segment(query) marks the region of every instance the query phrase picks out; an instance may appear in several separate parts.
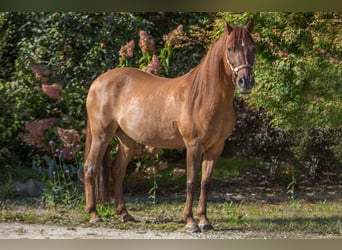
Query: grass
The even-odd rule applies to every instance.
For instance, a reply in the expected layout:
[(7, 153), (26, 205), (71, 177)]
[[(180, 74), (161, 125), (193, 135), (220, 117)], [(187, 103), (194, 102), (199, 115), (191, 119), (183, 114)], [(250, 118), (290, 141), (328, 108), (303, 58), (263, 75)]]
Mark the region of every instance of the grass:
[(257, 167), (261, 168), (263, 166), (255, 160), (245, 159), (235, 159), (228, 157), (220, 157), (215, 167), (213, 174), (213, 179), (219, 180), (223, 180), (228, 179), (231, 177), (236, 176), (245, 171), (249, 169)]
[[(182, 215), (184, 206), (184, 198), (161, 197), (160, 191), (165, 188), (167, 192), (165, 196), (170, 196), (170, 185), (179, 186), (181, 190), (185, 188), (185, 175), (172, 184), (169, 172), (165, 170), (158, 186), (162, 189), (157, 192), (157, 199), (153, 202), (147, 199), (131, 200), (126, 203), (128, 209), (138, 222), (122, 223), (116, 214), (113, 205), (104, 205), (98, 206), (98, 210), (104, 222), (98, 225), (89, 224), (89, 216), (84, 210), (84, 201), (83, 194), (79, 193), (76, 199), (72, 199), (72, 204), (57, 202), (52, 205), (46, 202), (42, 202), (42, 198), (33, 199), (21, 199), (13, 200), (17, 197), (13, 193), (13, 181), (9, 181), (0, 187), (0, 191), (6, 191), (5, 199), (0, 198), (0, 222), (19, 222), (29, 224), (39, 224), (62, 225), (73, 230), (78, 226), (87, 227), (97, 227), (114, 228), (120, 230), (134, 230), (138, 231), (155, 230), (166, 232), (183, 231), (185, 223)], [(297, 199), (280, 199), (276, 202), (266, 202), (265, 200), (230, 202), (222, 202), (212, 201), (208, 202), (208, 216), (216, 230), (223, 233), (235, 230), (269, 234), (280, 232), (289, 233), (296, 235), (310, 234), (342, 236), (342, 199), (317, 201), (312, 201)], [(215, 169), (213, 179), (218, 180), (226, 180), (252, 168), (260, 168), (264, 167), (254, 160), (237, 160), (223, 157), (219, 160)], [(184, 167), (186, 162), (179, 162), (168, 165), (170, 169)], [(194, 208), (195, 213), (197, 203), (195, 201)]]
[[(301, 235), (307, 233), (325, 235), (330, 234), (342, 236), (341, 222), (342, 220), (342, 205), (341, 201), (326, 201), (311, 203), (301, 200), (292, 200), (273, 204), (261, 202), (241, 202), (237, 203), (227, 202), (209, 202), (208, 207), (208, 216), (217, 231), (228, 231), (233, 230), (263, 232), (299, 232)], [(77, 226), (90, 227), (98, 227), (115, 228), (121, 230), (133, 229), (137, 231), (144, 230), (158, 230), (166, 232), (180, 231), (184, 231), (184, 221), (182, 217), (183, 201), (167, 201), (154, 204), (139, 202), (128, 202), (127, 207), (138, 222), (122, 223), (116, 215), (113, 206), (107, 205), (103, 206), (99, 206), (99, 212), (105, 221), (101, 224), (97, 225), (93, 225), (88, 222), (88, 216), (84, 211), (82, 206), (72, 208), (59, 207), (47, 209), (39, 209), (33, 204), (1, 204), (0, 222), (20, 222), (25, 223), (63, 225), (69, 228), (73, 228)]]
[[(213, 179), (218, 180), (222, 180), (227, 179), (231, 177), (236, 176), (245, 171), (249, 169), (257, 167), (261, 168), (263, 167), (260, 163), (255, 160), (251, 159), (236, 159), (229, 157), (220, 157), (217, 162), (214, 169), (213, 175)], [(169, 163), (169, 168), (173, 169), (174, 168), (185, 168), (186, 164), (185, 160), (184, 159), (182, 160), (177, 162), (173, 162)]]

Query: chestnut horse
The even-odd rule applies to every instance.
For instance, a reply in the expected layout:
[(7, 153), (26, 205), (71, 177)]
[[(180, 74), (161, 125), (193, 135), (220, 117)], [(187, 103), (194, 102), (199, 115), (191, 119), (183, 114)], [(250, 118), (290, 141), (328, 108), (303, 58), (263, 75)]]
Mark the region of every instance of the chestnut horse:
[[(177, 78), (172, 79), (158, 77), (134, 68), (116, 68), (101, 75), (92, 83), (87, 97), (86, 106), (88, 115), (86, 139), (86, 154), (84, 167), (85, 171), (84, 179), (85, 187), (86, 210), (90, 215), (90, 221), (95, 223), (101, 221), (95, 205), (107, 200), (113, 189), (114, 193), (117, 213), (123, 221), (134, 220), (125, 207), (122, 186), (127, 165), (132, 157), (136, 142), (158, 148), (186, 148), (187, 179), (186, 186), (186, 199), (184, 213), (187, 231), (191, 232), (204, 231), (213, 229), (207, 217), (207, 205), (208, 193), (214, 166), (224, 147), (224, 142), (231, 134), (235, 125), (235, 115), (233, 107), (233, 97), (236, 86), (242, 94), (250, 93), (254, 83), (252, 72), (255, 61), (256, 46), (251, 35), (254, 24), (250, 19), (246, 28), (238, 26), (233, 28), (224, 20), (224, 34), (217, 42), (212, 45), (199, 65), (186, 74)], [(192, 209), (200, 164), (202, 168), (199, 202), (197, 210), (198, 222), (194, 219)], [(110, 155), (109, 145), (111, 140), (115, 136), (119, 142), (118, 150), (115, 161), (112, 167), (106, 156)]]

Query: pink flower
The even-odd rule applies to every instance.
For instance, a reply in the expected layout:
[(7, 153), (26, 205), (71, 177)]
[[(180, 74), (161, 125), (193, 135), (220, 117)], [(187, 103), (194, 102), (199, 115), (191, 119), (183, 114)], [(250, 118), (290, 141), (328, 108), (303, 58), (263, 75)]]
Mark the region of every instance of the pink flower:
[(47, 84), (42, 84), (42, 91), (46, 94), (52, 99), (58, 99), (62, 97), (62, 87), (56, 84), (49, 85)]
[(153, 37), (150, 35), (145, 31), (141, 30), (139, 33), (140, 38), (139, 42), (139, 46), (141, 49), (143, 53), (154, 53), (155, 47), (155, 43)]
[(168, 165), (168, 162), (166, 161), (164, 162), (162, 162), (158, 164), (158, 170), (163, 170), (167, 169)]
[(32, 122), (27, 122), (25, 123), (25, 127), (28, 132), (24, 134), (25, 133), (20, 133), (19, 136), (23, 141), (38, 148), (44, 149), (48, 152), (50, 148), (46, 145), (44, 135), (44, 131), (49, 128), (53, 127), (57, 121), (57, 119), (55, 118), (46, 118), (48, 119), (44, 119)]
[(185, 169), (175, 168), (172, 173), (172, 176), (177, 178), (182, 176), (186, 174), (186, 173)]
[(175, 30), (171, 31), (168, 35), (165, 35), (164, 34), (163, 39), (170, 47), (173, 47), (181, 44), (182, 42), (183, 41), (187, 39), (183, 30), (183, 25), (179, 25)]
[(120, 52), (119, 50), (120, 59), (121, 61), (126, 59), (128, 57), (133, 57), (133, 52), (135, 47), (135, 43), (134, 40), (131, 40), (131, 41), (126, 44), (127, 45), (121, 46)]
[(72, 160), (73, 158), (73, 152), (71, 148), (67, 148), (65, 149), (60, 153), (63, 155), (64, 159), (68, 160)]
[(79, 132), (73, 129), (63, 129), (58, 127), (57, 130), (59, 136), (63, 143), (66, 148), (72, 148), (72, 145), (75, 145), (80, 143), (81, 139)]
[(147, 176), (148, 177), (152, 177), (150, 176), (156, 175), (157, 171), (156, 167), (155, 166), (151, 166), (146, 168), (145, 167), (144, 172)]
[(153, 55), (151, 62), (148, 64), (145, 71), (155, 75), (157, 75), (161, 74), (162, 70), (162, 68), (159, 60), (157, 56), (155, 55)]
[(40, 81), (45, 84), (46, 83), (47, 83), (49, 79), (57, 80), (57, 78), (56, 73), (50, 70), (47, 65), (42, 64), (38, 63), (31, 59), (29, 65), (36, 79)]

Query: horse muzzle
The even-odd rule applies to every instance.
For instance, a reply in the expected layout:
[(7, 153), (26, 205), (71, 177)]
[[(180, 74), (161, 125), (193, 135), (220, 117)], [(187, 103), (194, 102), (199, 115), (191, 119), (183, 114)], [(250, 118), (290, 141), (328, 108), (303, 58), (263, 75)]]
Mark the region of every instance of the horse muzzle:
[(238, 88), (241, 94), (247, 94), (251, 93), (252, 87), (253, 89), (254, 83), (255, 81), (253, 76), (249, 76), (241, 75), (237, 77), (236, 81), (236, 85)]

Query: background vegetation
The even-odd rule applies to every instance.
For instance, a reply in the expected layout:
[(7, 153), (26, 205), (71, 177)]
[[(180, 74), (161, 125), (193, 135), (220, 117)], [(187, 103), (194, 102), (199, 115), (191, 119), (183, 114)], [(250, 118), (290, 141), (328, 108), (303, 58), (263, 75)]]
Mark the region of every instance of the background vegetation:
[[(89, 86), (94, 79), (102, 73), (117, 66), (132, 66), (168, 77), (175, 77), (185, 73), (198, 64), (207, 49), (223, 32), (222, 18), (234, 25), (245, 25), (251, 16), (255, 21), (254, 37), (258, 46), (257, 63), (255, 73), (257, 84), (253, 93), (248, 97), (236, 97), (235, 104), (238, 114), (237, 126), (233, 135), (226, 143), (225, 155), (241, 159), (254, 159), (269, 167), (270, 174), (274, 175), (280, 166), (291, 166), (294, 174), (300, 172), (315, 180), (327, 171), (341, 173), (342, 165), (342, 141), (341, 137), (342, 101), (341, 61), (342, 51), (342, 14), (318, 12), (294, 13), (117, 13), (0, 13), (0, 101), (0, 164), (1, 184), (37, 177), (50, 184), (45, 199), (55, 201), (48, 194), (59, 194), (58, 190), (51, 190), (57, 185), (65, 188), (76, 182), (82, 171), (82, 154), (86, 113), (84, 105)], [(153, 185), (149, 193), (153, 197), (158, 186), (157, 180), (166, 180), (157, 170), (168, 166), (163, 163), (177, 160), (185, 153), (181, 151), (162, 151), (139, 147), (131, 167), (128, 188), (139, 187), (139, 178), (147, 178)], [(180, 167), (169, 167), (166, 174), (175, 178), (183, 173)], [(73, 193), (78, 191), (76, 187), (71, 189), (68, 198), (59, 199), (67, 202), (73, 199)]]

